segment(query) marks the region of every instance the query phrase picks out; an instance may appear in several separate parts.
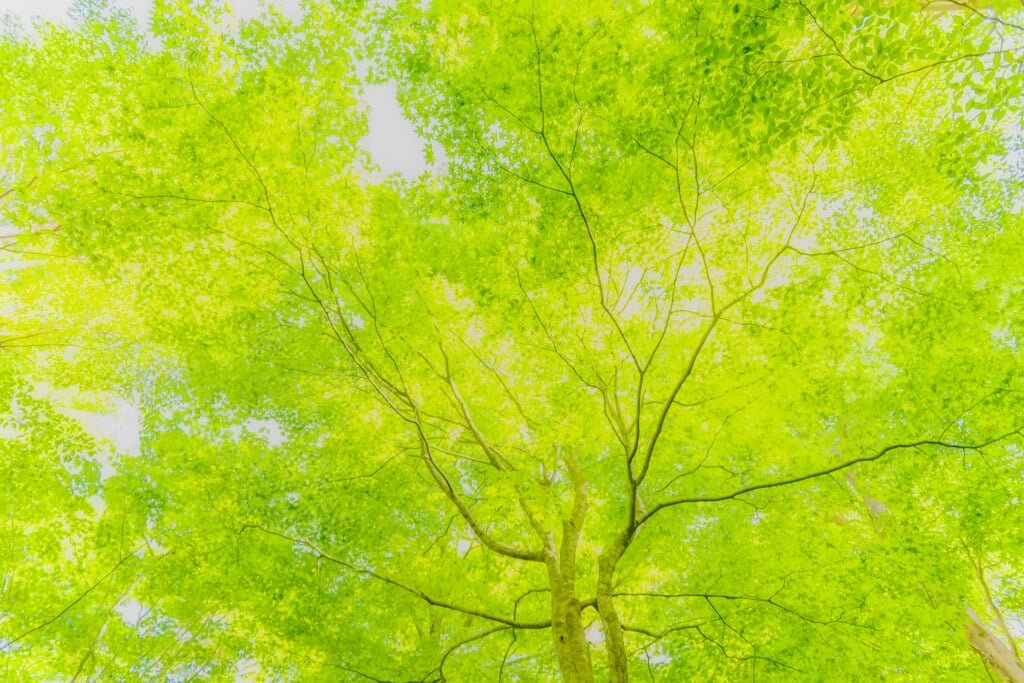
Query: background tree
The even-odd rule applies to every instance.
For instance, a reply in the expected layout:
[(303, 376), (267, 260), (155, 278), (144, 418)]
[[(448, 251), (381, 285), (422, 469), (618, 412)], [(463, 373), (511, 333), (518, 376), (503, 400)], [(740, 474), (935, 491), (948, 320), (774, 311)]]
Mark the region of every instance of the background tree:
[[(147, 33), (105, 6), (79, 4), (76, 27), (36, 26), (36, 38), (11, 29), (4, 36), (4, 215), (12, 339), (35, 330), (53, 349), (6, 348), (4, 467), (15, 484), (5, 542), (2, 639), (7, 675), (107, 680), (264, 678), (268, 680), (877, 680), (978, 680), (985, 667), (1009, 676), (976, 636), (980, 627), (1012, 653), (1020, 609), (1020, 305), (1019, 28), (1005, 12), (923, 13), (909, 3), (757, 2), (732, 3), (402, 3), (386, 8), (308, 5), (297, 23), (273, 12), (242, 23), (214, 5), (159, 3)], [(398, 82), (408, 112), (429, 144), (436, 170), (418, 178), (381, 178), (357, 143), (367, 130), (358, 102), (361, 69)], [(140, 453), (105, 456), (72, 417), (123, 397), (142, 415)]]

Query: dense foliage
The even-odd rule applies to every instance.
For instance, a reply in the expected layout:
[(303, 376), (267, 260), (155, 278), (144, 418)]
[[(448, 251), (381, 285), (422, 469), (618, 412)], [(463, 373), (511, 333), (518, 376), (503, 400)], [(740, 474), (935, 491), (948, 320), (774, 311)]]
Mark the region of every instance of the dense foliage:
[[(160, 1), (146, 30), (106, 5), (79, 4), (70, 25), (7, 26), (0, 40), (0, 283), (0, 471), (8, 485), (0, 504), (0, 669), (5, 680), (534, 681), (971, 681), (1018, 676), (1023, 595), (1024, 237), (1020, 123), (1024, 29), (1011, 9), (952, 3), (816, 0), (518, 2), (485, 0), (308, 3), (297, 22), (273, 11), (243, 22), (217, 3)], [(359, 93), (369, 81), (396, 82), (403, 107), (426, 143), (431, 170), (417, 177), (384, 176), (359, 143), (369, 129)], [(138, 447), (114, 446), (101, 427), (114, 412), (138, 417)]]

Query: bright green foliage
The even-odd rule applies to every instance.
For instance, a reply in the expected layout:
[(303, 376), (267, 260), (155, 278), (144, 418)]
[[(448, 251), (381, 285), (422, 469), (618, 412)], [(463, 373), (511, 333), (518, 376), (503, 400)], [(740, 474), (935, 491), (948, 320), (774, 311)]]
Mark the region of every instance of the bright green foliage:
[[(297, 23), (272, 11), (243, 23), (215, 3), (159, 2), (147, 32), (102, 4), (80, 4), (72, 28), (39, 24), (31, 36), (11, 27), (0, 41), (0, 194), (0, 470), (8, 484), (0, 527), (0, 672), (10, 680), (820, 681), (978, 681), (994, 671), (963, 634), (969, 606), (1010, 646), (1024, 617), (1022, 510), (1024, 250), (1020, 123), (1024, 29), (1009, 9), (921, 11), (917, 3), (751, 0), (736, 2), (403, 2), (372, 5), (310, 2)], [(393, 80), (435, 163), (421, 178), (382, 177), (359, 143), (369, 129), (358, 96), (367, 79)], [(129, 454), (88, 433), (121, 400), (139, 411), (140, 451)]]

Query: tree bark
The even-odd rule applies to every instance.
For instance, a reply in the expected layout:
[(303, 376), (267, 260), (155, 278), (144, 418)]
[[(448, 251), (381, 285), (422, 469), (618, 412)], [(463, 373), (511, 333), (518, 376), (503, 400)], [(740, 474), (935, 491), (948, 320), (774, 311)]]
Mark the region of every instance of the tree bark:
[(614, 604), (613, 592), (614, 588), (614, 573), (618, 562), (626, 548), (626, 536), (622, 535), (616, 539), (615, 543), (603, 552), (599, 559), (599, 567), (597, 593), (597, 608), (602, 622), (605, 639), (605, 647), (608, 659), (610, 683), (628, 683), (628, 674), (627, 657), (621, 623)]
[(593, 683), (594, 677), (589, 644), (586, 639), (581, 614), (582, 606), (576, 594), (577, 551), (588, 504), (585, 479), (574, 454), (570, 453), (563, 456), (574, 485), (573, 509), (569, 518), (563, 521), (560, 547), (556, 551), (550, 535), (545, 543), (547, 547), (545, 558), (551, 589), (552, 636), (564, 683)]
[(567, 576), (563, 572), (557, 557), (551, 556), (547, 562), (551, 591), (552, 635), (557, 659), (564, 683), (595, 683), (589, 645), (585, 636), (581, 614), (581, 605), (575, 594), (575, 568), (573, 563), (573, 573)]
[(964, 626), (968, 639), (972, 646), (993, 669), (1008, 683), (1024, 683), (1024, 668), (1010, 647), (997, 637), (995, 633), (984, 624), (973, 610), (968, 607), (967, 612), (970, 619)]

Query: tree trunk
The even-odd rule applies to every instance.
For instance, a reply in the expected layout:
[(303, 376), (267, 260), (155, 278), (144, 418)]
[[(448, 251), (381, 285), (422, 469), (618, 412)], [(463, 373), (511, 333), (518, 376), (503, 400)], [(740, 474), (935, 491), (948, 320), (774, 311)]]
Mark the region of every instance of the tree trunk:
[(589, 644), (586, 639), (581, 616), (582, 606), (576, 594), (576, 561), (578, 545), (587, 508), (586, 482), (575, 455), (569, 452), (564, 458), (574, 485), (574, 501), (571, 516), (562, 522), (562, 535), (559, 550), (555, 551), (553, 539), (549, 536), (547, 542), (546, 562), (551, 589), (552, 635), (557, 656), (564, 683), (594, 683), (594, 676)]
[(609, 683), (628, 683), (628, 674), (627, 657), (621, 623), (614, 605), (613, 593), (615, 568), (627, 545), (625, 536), (619, 536), (613, 545), (600, 555), (597, 592), (597, 608), (602, 622), (609, 669)]
[(987, 663), (1009, 683), (1024, 683), (1024, 667), (1011, 648), (996, 636), (994, 632), (984, 624), (973, 610), (968, 607), (967, 612), (970, 619), (965, 625), (967, 636), (971, 644)]
[(564, 683), (595, 683), (589, 645), (585, 636), (581, 614), (581, 605), (575, 594), (575, 575), (564, 576), (556, 558), (551, 557), (547, 562), (551, 591), (552, 634), (557, 659)]

